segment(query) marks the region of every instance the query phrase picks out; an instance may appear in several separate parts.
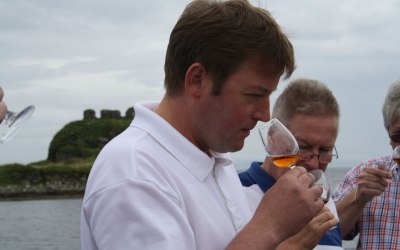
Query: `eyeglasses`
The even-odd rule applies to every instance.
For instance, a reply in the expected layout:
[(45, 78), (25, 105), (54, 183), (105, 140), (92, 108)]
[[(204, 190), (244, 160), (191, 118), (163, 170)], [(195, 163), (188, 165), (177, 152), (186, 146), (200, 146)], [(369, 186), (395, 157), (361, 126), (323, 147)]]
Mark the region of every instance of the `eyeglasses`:
[(400, 134), (394, 134), (389, 136), (392, 141), (396, 143), (400, 143)]
[(332, 152), (320, 153), (316, 154), (313, 152), (305, 150), (300, 150), (298, 154), (300, 162), (301, 161), (302, 161), (306, 162), (314, 158), (314, 156), (317, 156), (317, 158), (320, 163), (325, 163), (323, 164), (329, 163), (337, 159), (338, 158), (338, 154), (336, 149), (337, 148), (333, 147)]

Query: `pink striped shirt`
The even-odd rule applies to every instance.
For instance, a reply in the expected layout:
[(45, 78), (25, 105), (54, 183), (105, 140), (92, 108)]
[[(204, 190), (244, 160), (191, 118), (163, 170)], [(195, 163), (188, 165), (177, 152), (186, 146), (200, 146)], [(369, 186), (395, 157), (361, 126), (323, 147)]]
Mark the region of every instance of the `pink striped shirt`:
[[(399, 181), (398, 166), (393, 171), (393, 175), (394, 177), (387, 188), (384, 193), (370, 201), (365, 207), (358, 221), (359, 229), (359, 245), (358, 249), (400, 249), (400, 210)], [(364, 168), (371, 167), (376, 167), (381, 163), (391, 166), (394, 163), (391, 156), (381, 156), (359, 164), (352, 168), (345, 176), (343, 181), (336, 188), (332, 196), (335, 202), (339, 200), (352, 190), (357, 188), (358, 178), (359, 175)]]

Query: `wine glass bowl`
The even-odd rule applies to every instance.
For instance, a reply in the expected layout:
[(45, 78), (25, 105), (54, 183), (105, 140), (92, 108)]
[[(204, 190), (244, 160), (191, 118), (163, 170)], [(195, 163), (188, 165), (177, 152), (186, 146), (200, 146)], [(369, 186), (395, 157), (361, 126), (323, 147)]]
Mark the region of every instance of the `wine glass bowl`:
[(34, 105), (29, 105), (31, 106), (28, 106), (18, 113), (10, 111), (7, 111), (5, 118), (0, 122), (0, 143), (4, 143), (10, 140), (21, 130), (32, 115), (35, 109)]
[(321, 186), (321, 187), (323, 191), (320, 198), (326, 203), (329, 201), (331, 194), (331, 189), (329, 183), (323, 170), (319, 169), (314, 169), (307, 172), (313, 175), (315, 179), (314, 181), (314, 185), (316, 185)]
[[(332, 212), (334, 210), (331, 210), (330, 206), (335, 206), (333, 202), (334, 201), (329, 201), (331, 196), (331, 188), (328, 180), (323, 170), (321, 169), (314, 169), (307, 172), (311, 174), (314, 176), (314, 185), (317, 185), (321, 187), (323, 191), (320, 197), (321, 199)], [(329, 230), (337, 229), (337, 225), (333, 226)], [(327, 204), (328, 202), (331, 204)]]
[(259, 127), (259, 131), (261, 138), (263, 144), (266, 152), (266, 157), (271, 159), (275, 166), (283, 168), (291, 167), (297, 162), (298, 158), (299, 147), (297, 141), (290, 131), (277, 119), (273, 118), (268, 122)]
[(392, 157), (394, 162), (393, 166), (390, 167), (390, 171), (393, 171), (394, 168), (400, 164), (400, 145), (399, 145), (395, 147), (392, 153)]

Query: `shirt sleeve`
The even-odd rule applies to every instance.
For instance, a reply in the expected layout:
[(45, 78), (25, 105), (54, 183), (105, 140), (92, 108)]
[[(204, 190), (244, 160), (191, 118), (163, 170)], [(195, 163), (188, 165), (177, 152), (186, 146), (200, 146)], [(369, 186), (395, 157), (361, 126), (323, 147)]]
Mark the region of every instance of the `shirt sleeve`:
[[(369, 165), (368, 162), (364, 162), (366, 163), (361, 163), (357, 165), (347, 172), (343, 180), (337, 187), (334, 191), (332, 197), (335, 203), (339, 201), (351, 191), (356, 189), (358, 184), (359, 175), (363, 169)], [(344, 240), (352, 240), (358, 235), (359, 231), (359, 226), (357, 221), (356, 224), (348, 234), (344, 236)]]
[(358, 181), (361, 170), (365, 167), (363, 163), (357, 165), (347, 172), (343, 179), (335, 189), (332, 195), (332, 199), (333, 199), (335, 203), (342, 199), (345, 196), (351, 191), (357, 188)]
[[(82, 229), (91, 233), (90, 237), (86, 237), (82, 241), (82, 249), (113, 249), (117, 250), (130, 249), (196, 249), (193, 232), (186, 218), (184, 210), (180, 206), (179, 202), (176, 197), (161, 190), (153, 183), (141, 180), (137, 181), (128, 180), (102, 190), (94, 194), (83, 204), (82, 221)], [(97, 245), (97, 248), (85, 247), (87, 245)]]

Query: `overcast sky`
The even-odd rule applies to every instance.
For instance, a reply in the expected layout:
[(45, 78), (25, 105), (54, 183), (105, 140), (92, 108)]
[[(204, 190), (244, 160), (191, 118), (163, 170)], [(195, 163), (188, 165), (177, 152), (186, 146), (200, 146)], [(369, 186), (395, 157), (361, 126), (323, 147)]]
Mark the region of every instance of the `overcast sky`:
[[(0, 164), (11, 163), (28, 163), (47, 159), (49, 145), (53, 136), (69, 122), (82, 119), (84, 109), (92, 108), (99, 114), (101, 109), (117, 109), (123, 113), (137, 101), (158, 100), (163, 97), (163, 64), (169, 33), (188, 1), (179, 0), (147, 1), (117, 0), (113, 1), (97, 0), (75, 0), (65, 1), (43, 0), (0, 0), (0, 86), (4, 88), (6, 102), (10, 110), (18, 111), (30, 104), (36, 105), (36, 111), (24, 129), (11, 141), (0, 146)], [(290, 37), (295, 48), (297, 69), (291, 79), (305, 77), (317, 79), (325, 83), (335, 94), (341, 107), (340, 133), (336, 144), (340, 157), (333, 166), (350, 167), (356, 163), (375, 156), (390, 153), (389, 140), (382, 124), (381, 106), (388, 87), (394, 81), (400, 79), (400, 1), (394, 0), (377, 1), (367, 0), (329, 0), (325, 1), (311, 0), (261, 0), (252, 2), (269, 10)], [(264, 153), (258, 136), (254, 130), (247, 140), (244, 148), (241, 152), (233, 154), (238, 169), (246, 168), (250, 161), (264, 159)], [(282, 81), (277, 92), (273, 95), (272, 102), (288, 83)]]

